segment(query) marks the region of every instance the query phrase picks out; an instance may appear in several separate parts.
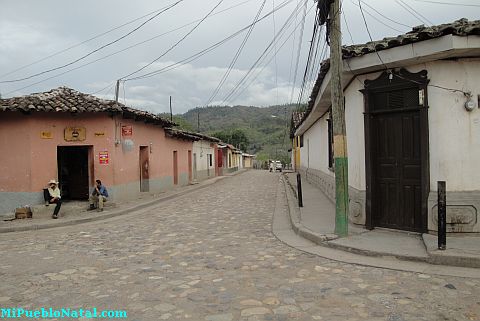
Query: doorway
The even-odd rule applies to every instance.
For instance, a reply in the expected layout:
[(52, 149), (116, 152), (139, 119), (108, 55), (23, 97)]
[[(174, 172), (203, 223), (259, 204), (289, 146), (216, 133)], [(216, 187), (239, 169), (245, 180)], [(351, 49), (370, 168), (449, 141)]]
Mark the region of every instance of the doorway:
[(92, 156), (91, 146), (57, 146), (57, 153), (58, 175), (62, 199), (67, 200), (86, 200), (89, 196), (89, 184), (90, 180), (89, 169), (89, 155)]
[(192, 181), (192, 151), (190, 150), (188, 150), (188, 167), (189, 183), (193, 182)]
[[(173, 179), (174, 181), (174, 185), (178, 185), (178, 155), (177, 151), (173, 151), (173, 175), (174, 175)], [(194, 164), (195, 166), (195, 163)]]
[(376, 80), (366, 83), (367, 105), (367, 111), (365, 115), (366, 146), (367, 198), (367, 228), (380, 227), (417, 232), (425, 232), (427, 223), (427, 202), (429, 181), (428, 172), (428, 117), (426, 105), (426, 71), (423, 78), (418, 74), (411, 74), (404, 70), (401, 78), (391, 77), (385, 73)]
[(149, 192), (149, 155), (148, 146), (140, 146), (139, 158), (140, 170), (140, 192)]
[(193, 177), (195, 181), (198, 179), (197, 174), (197, 153), (194, 153), (193, 156)]

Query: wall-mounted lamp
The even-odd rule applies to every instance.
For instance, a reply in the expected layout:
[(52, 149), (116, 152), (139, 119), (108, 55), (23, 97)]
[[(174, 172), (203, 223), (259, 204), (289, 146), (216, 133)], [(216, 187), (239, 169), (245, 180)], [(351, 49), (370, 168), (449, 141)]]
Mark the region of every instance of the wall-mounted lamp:
[(465, 94), (467, 100), (464, 105), (465, 109), (470, 112), (475, 109), (477, 104), (476, 103), (472, 98), (472, 96), (470, 92), (466, 93)]
[(149, 149), (151, 154), (153, 151), (153, 143), (150, 143), (149, 147), (151, 147)]

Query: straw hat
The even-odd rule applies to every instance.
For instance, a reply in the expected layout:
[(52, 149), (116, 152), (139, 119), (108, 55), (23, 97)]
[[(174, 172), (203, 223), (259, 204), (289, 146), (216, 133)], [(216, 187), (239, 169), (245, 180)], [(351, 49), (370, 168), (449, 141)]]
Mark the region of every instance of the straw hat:
[(49, 181), (48, 184), (48, 185), (53, 184), (58, 185), (59, 182), (54, 179), (53, 179)]

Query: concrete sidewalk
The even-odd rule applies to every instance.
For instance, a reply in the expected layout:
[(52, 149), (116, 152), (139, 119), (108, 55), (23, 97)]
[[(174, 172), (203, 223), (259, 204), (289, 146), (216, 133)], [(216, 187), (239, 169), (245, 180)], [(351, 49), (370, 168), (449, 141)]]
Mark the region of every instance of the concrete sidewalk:
[(412, 233), (378, 228), (370, 231), (358, 225), (349, 224), (349, 237), (340, 238), (334, 234), (335, 222), (335, 205), (319, 189), (302, 179), (303, 207), (299, 207), (296, 193), (296, 173), (284, 173), (290, 218), (290, 222), (295, 233), (319, 245), (363, 255), (381, 257), (392, 257), (403, 260), (423, 262), (434, 264), (480, 268), (480, 237), (466, 234), (448, 234), (447, 239), (447, 250), (441, 251), (437, 249), (437, 236), (428, 234)]
[(126, 214), (155, 205), (162, 202), (170, 200), (176, 197), (191, 193), (201, 189), (206, 188), (220, 180), (245, 172), (247, 170), (239, 170), (239, 171), (185, 186), (181, 186), (162, 193), (143, 193), (136, 198), (127, 201), (107, 202), (105, 204), (104, 211), (100, 212), (94, 211), (87, 211), (88, 205), (88, 201), (67, 201), (63, 203), (59, 214), (59, 219), (52, 219), (52, 215), (55, 205), (36, 205), (31, 207), (33, 212), (33, 218), (27, 219), (11, 219), (15, 216), (11, 214), (4, 214), (0, 216), (0, 233), (16, 232), (52, 228), (73, 225), (105, 219)]

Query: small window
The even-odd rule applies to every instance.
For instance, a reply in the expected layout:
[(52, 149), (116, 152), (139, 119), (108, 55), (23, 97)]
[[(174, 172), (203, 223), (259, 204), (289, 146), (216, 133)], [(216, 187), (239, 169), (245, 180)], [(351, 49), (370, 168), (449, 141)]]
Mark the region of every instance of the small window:
[(303, 147), (304, 145), (304, 137), (302, 134), (300, 137), (300, 147)]
[(209, 166), (212, 166), (212, 154), (208, 154), (208, 158)]
[(328, 167), (331, 169), (335, 168), (334, 167), (334, 161), (333, 142), (333, 124), (331, 116), (328, 120), (327, 118), (328, 130)]

